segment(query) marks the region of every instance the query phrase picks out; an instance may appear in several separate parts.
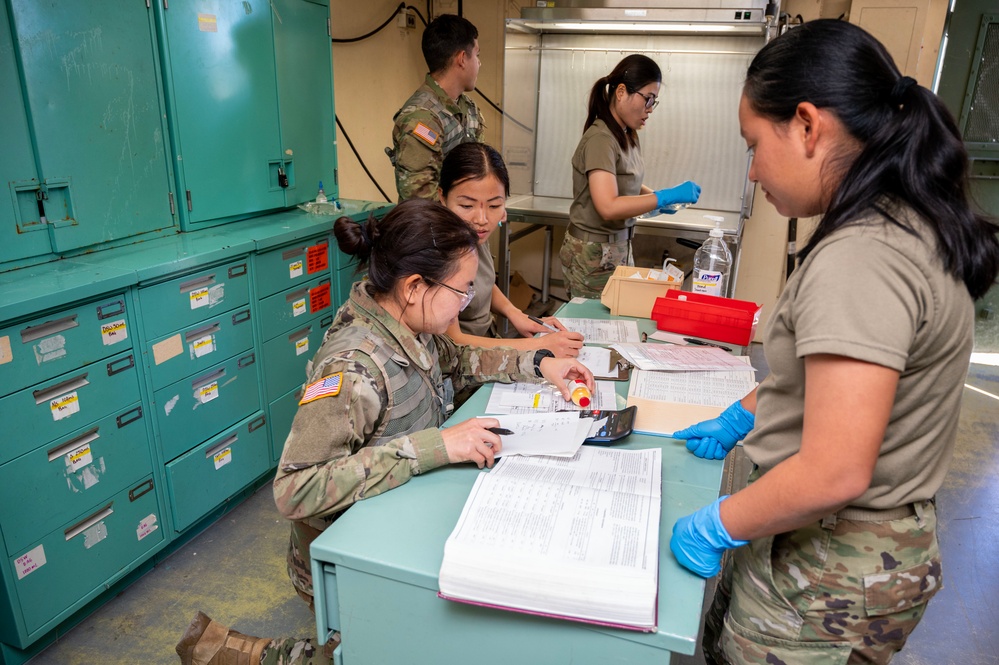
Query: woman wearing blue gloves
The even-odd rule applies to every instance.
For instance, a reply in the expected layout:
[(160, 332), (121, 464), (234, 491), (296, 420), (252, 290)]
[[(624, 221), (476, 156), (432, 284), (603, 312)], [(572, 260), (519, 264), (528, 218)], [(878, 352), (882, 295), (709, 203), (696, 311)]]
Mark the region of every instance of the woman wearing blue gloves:
[(598, 80), (592, 88), (583, 135), (572, 158), (573, 199), (569, 212), (569, 224), (560, 253), (566, 289), (570, 296), (597, 298), (618, 265), (633, 265), (631, 241), (636, 216), (653, 211), (672, 215), (679, 205), (697, 203), (701, 188), (695, 183), (687, 181), (673, 188), (654, 190), (643, 184), (645, 169), (637, 132), (644, 126), (653, 109), (657, 106), (661, 83), (661, 70), (654, 61), (644, 55), (634, 54), (623, 58), (609, 75)]
[(779, 212), (789, 218), (823, 215), (772, 313), (763, 341), (771, 373), (752, 393), (714, 419), (675, 433), (698, 456), (720, 460), (741, 439), (754, 468), (746, 488), (677, 521), (669, 544), (679, 563), (703, 577), (717, 574), (724, 552), (733, 550), (705, 621), (703, 648), (708, 663), (886, 663), (900, 650), (942, 582), (934, 497), (942, 483), (954, 449), (963, 385), (973, 344), (974, 300), (988, 291), (999, 271), (997, 228), (971, 208), (966, 193), (967, 157), (953, 117), (935, 95), (898, 71), (884, 47), (859, 27), (843, 21), (817, 19), (788, 32), (761, 48), (749, 67), (739, 111), (742, 134), (754, 156), (750, 172)]

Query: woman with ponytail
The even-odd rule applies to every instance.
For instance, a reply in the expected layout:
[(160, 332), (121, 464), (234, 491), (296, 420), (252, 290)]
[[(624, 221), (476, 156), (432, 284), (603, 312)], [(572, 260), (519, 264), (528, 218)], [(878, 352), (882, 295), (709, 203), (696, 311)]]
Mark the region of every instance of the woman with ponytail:
[(943, 581), (934, 498), (944, 479), (955, 445), (964, 382), (973, 345), (974, 302), (994, 284), (999, 266), (998, 228), (971, 207), (967, 194), (967, 158), (955, 121), (936, 95), (899, 71), (884, 47), (861, 28), (843, 21), (819, 20), (803, 24), (764, 46), (749, 67), (739, 111), (742, 134), (754, 156), (750, 172), (779, 212), (790, 217), (823, 216), (775, 307), (763, 339), (771, 373), (757, 389), (714, 419), (674, 433), (697, 456), (720, 459), (741, 439), (754, 468), (748, 487), (677, 521), (669, 544), (679, 563), (703, 577), (717, 574), (724, 551), (733, 550), (706, 618), (703, 645), (708, 663), (886, 663), (901, 649)]
[(656, 210), (663, 214), (673, 214), (679, 205), (695, 203), (699, 199), (700, 187), (689, 180), (673, 188), (654, 190), (643, 183), (645, 168), (637, 133), (644, 125), (658, 102), (662, 77), (660, 67), (645, 55), (633, 54), (622, 59), (609, 75), (598, 80), (592, 87), (583, 135), (572, 158), (573, 199), (569, 212), (569, 224), (560, 253), (566, 289), (570, 296), (598, 298), (610, 276), (618, 265), (633, 265), (631, 241), (636, 216)]

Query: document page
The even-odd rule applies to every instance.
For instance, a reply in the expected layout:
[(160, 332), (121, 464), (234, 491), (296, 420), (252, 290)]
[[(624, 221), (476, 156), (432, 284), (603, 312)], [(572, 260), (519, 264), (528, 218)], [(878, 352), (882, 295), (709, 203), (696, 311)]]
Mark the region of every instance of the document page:
[(590, 344), (600, 344), (605, 345), (620, 342), (627, 342), (638, 343), (640, 339), (637, 322), (633, 320), (620, 320), (569, 318), (559, 317), (559, 321), (569, 330), (583, 334), (585, 343)]
[(501, 434), (502, 446), (498, 456), (523, 455), (546, 455), (564, 457), (571, 457), (576, 454), (585, 439), (589, 434), (593, 418), (581, 418), (578, 412), (568, 412), (544, 413), (524, 415), (502, 415), (498, 417), (501, 427), (510, 430), (513, 434)]
[[(489, 399), (485, 408), (485, 415), (511, 414), (532, 414), (550, 412), (579, 411), (583, 409), (562, 397), (560, 392), (549, 384), (516, 382), (507, 384), (501, 383), (493, 383)], [(591, 405), (586, 409), (597, 410), (613, 410), (618, 409), (614, 384), (610, 381), (596, 381), (596, 390), (591, 396)]]
[(756, 385), (751, 374), (744, 371), (724, 371), (668, 372), (635, 370), (633, 374), (629, 390), (629, 396), (679, 404), (688, 404), (725, 407), (749, 393)]
[(755, 369), (739, 356), (733, 356), (727, 352), (718, 348), (684, 347), (660, 344), (615, 344), (611, 346), (641, 370), (699, 371), (709, 371), (726, 370), (751, 372)]

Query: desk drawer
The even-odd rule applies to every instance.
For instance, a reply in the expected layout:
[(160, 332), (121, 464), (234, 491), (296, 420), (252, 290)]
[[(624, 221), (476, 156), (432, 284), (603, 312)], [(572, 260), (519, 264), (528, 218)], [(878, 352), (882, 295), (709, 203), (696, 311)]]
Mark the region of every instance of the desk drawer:
[(114, 495), (111, 500), (92, 506), (30, 546), (15, 550), (9, 560), (13, 589), (18, 597), (27, 633), (34, 632), (52, 619), (63, 618), (106, 589), (108, 585), (125, 575), (152, 549), (163, 540), (163, 530), (159, 528), (159, 510), (152, 479), (147, 478)]
[(366, 278), (367, 273), (366, 271), (359, 274), (356, 273), (356, 266), (351, 266), (337, 270), (336, 279), (335, 292), (333, 300), (334, 305), (337, 309), (348, 300), (353, 284)]
[(263, 347), (264, 369), (268, 396), (277, 396), (302, 385), (307, 378), (305, 369), (308, 361), (313, 357), (321, 345), (325, 331), (332, 322), (333, 314), (308, 322), (288, 334), (283, 334), (264, 343)]
[(185, 379), (153, 392), (159, 434), (164, 460), (170, 460), (189, 450), (195, 445), (217, 434), (256, 411), (260, 408), (258, 369), (254, 353), (247, 353), (227, 360), (194, 377)]
[(197, 324), (220, 311), (225, 311), (248, 305), (249, 299), (248, 258), (212, 268), (189, 274), (158, 284), (139, 289), (139, 299), (146, 339), (160, 338), (180, 329)]
[(136, 402), (128, 408), (108, 416), (89, 426), (0, 466), (0, 505), (21, 508), (4, 511), (3, 534), (8, 550), (19, 550), (93, 505), (109, 500), (113, 495), (137, 479), (148, 475), (152, 470), (143, 410)]
[(277, 399), (272, 401), (269, 406), (269, 416), (268, 423), (270, 430), (270, 436), (272, 444), (272, 462), (277, 463), (280, 459), (285, 441), (290, 433), (292, 422), (297, 411), (298, 403), (301, 398), (302, 388), (299, 386)]
[(175, 530), (181, 532), (267, 471), (270, 465), (266, 417), (259, 413), (222, 434), (184, 454), (166, 465), (166, 477)]
[(248, 350), (253, 346), (253, 330), (250, 307), (245, 306), (233, 311), (220, 314), (168, 336), (154, 341), (147, 346), (147, 354), (150, 364), (150, 374), (154, 389), (168, 385), (207, 368), (220, 360)]
[(264, 298), (259, 305), (259, 313), (263, 340), (269, 340), (277, 336), (290, 331), (316, 316), (332, 312), (331, 278), (328, 276), (303, 284), (298, 288), (293, 289)]
[(98, 301), (67, 309), (17, 325), (0, 329), (0, 395), (8, 394), (131, 347), (124, 295), (118, 294)]
[(6, 462), (58, 437), (67, 436), (76, 430), (111, 413), (119, 411), (135, 400), (139, 389), (134, 354), (130, 351), (114, 357), (96, 362), (56, 378), (25, 389), (0, 399), (0, 422), (9, 435), (0, 440), (0, 463)]
[(328, 277), (330, 273), (330, 249), (329, 236), (325, 235), (256, 255), (254, 262), (254, 271), (258, 297), (269, 296), (317, 277), (324, 276)]

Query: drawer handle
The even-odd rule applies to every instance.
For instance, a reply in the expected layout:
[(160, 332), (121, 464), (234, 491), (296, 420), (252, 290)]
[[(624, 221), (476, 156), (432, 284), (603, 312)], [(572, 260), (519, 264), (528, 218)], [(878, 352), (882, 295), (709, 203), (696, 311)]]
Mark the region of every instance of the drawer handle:
[[(107, 373), (109, 377), (132, 368), (135, 366), (134, 357), (132, 354), (124, 358), (111, 362), (107, 364)], [(116, 367), (116, 363), (128, 363), (120, 367)]]
[(255, 354), (252, 353), (239, 359), (236, 366), (240, 369), (247, 367), (255, 363)]
[(104, 507), (75, 525), (69, 528), (64, 531), (65, 540), (68, 541), (85, 531), (95, 524), (109, 517), (113, 512), (113, 501)]
[(237, 325), (251, 320), (251, 314), (249, 309), (238, 312), (234, 313), (232, 316), (232, 324)]
[(293, 344), (312, 333), (312, 327), (313, 326), (309, 325), (299, 330), (291, 333), (288, 336), (289, 342)]
[(238, 441), (238, 436), (234, 434), (228, 437), (218, 444), (207, 450), (205, 454), (206, 459), (212, 459), (215, 455), (215, 454), (234, 444)]
[(325, 329), (332, 325), (334, 316), (331, 314), (321, 320), (320, 326)]
[[(143, 414), (141, 405), (138, 407), (116, 417), (116, 422), (119, 429), (139, 420), (142, 418)], [(132, 418), (125, 419), (129, 416), (134, 414)]]
[(226, 372), (224, 367), (197, 378), (192, 381), (192, 389), (196, 390), (201, 386), (209, 384), (214, 381), (218, 380), (225, 376)]
[(65, 317), (34, 326), (28, 326), (21, 330), (21, 335), (22, 343), (28, 343), (37, 339), (79, 326), (76, 314)]
[(246, 263), (242, 263), (232, 267), (228, 271), (228, 276), (231, 278), (247, 275), (247, 268)]
[[(119, 316), (125, 312), (125, 304), (123, 299), (119, 299), (96, 307), (98, 319), (101, 320), (115, 316)], [(116, 308), (110, 311), (105, 311), (105, 309), (110, 307)]]
[(266, 424), (266, 415), (261, 415), (260, 417), (252, 421), (248, 425), (248, 432), (252, 432), (262, 427)]
[(309, 287), (306, 287), (292, 292), (286, 295), (286, 302), (291, 302), (306, 296), (309, 291)]
[(294, 258), (303, 254), (305, 250), (305, 247), (296, 247), (285, 250), (281, 255), (283, 260), (290, 260)]
[(195, 278), (182, 283), (178, 286), (181, 293), (192, 291), (214, 283), (216, 274), (212, 273), (208, 275)]
[(35, 399), (36, 405), (42, 404), (50, 401), (58, 396), (83, 387), (89, 385), (88, 372), (55, 385), (47, 389), (33, 391), (33, 395)]
[(82, 446), (90, 443), (100, 438), (99, 431), (99, 427), (94, 428), (67, 442), (48, 451), (48, 461), (51, 462), (61, 458), (73, 450)]
[(129, 491), (129, 498), (131, 502), (133, 502), (152, 490), (154, 486), (152, 479), (148, 479)]
[(320, 248), (318, 247), (323, 247), (328, 248), (328, 240), (324, 239), (322, 239), (317, 241), (313, 247)]
[(216, 322), (185, 333), (185, 341), (189, 344), (198, 339), (206, 335), (219, 332), (220, 330), (220, 324)]

